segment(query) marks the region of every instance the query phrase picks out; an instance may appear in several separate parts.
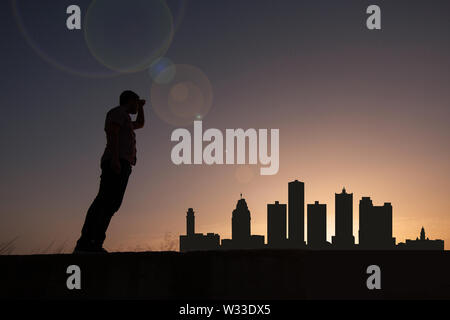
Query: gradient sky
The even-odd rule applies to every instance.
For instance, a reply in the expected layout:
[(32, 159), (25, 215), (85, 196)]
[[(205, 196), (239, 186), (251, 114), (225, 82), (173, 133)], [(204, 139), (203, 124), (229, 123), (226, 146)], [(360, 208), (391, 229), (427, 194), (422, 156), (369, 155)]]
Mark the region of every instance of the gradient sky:
[[(137, 132), (138, 161), (133, 170), (121, 209), (112, 219), (105, 244), (108, 250), (160, 250), (169, 247), (185, 229), (185, 213), (190, 206), (196, 213), (196, 232), (218, 232), (223, 239), (231, 237), (231, 213), (242, 192), (251, 212), (252, 233), (266, 235), (267, 203), (287, 202), (287, 182), (297, 179), (305, 182), (306, 203), (327, 203), (327, 230), (329, 242), (334, 232), (334, 194), (344, 187), (354, 194), (354, 234), (357, 240), (359, 198), (370, 195), (377, 206), (390, 201), (393, 207), (393, 232), (398, 242), (417, 238), (423, 225), (430, 239), (444, 239), (448, 250), (450, 241), (450, 89), (450, 26), (448, 1), (364, 1), (168, 0), (176, 27), (172, 42), (165, 55), (175, 63), (196, 66), (210, 81), (213, 97), (211, 109), (203, 119), (203, 128), (280, 128), (280, 169), (276, 176), (259, 176), (259, 166), (219, 165), (175, 166), (171, 161), (171, 133), (176, 127), (159, 118), (150, 102), (145, 105), (147, 125)], [(0, 3), (2, 49), (0, 62), (3, 78), (1, 83), (0, 232), (0, 244), (17, 237), (14, 253), (52, 252), (61, 248), (70, 253), (79, 237), (86, 211), (98, 191), (100, 170), (99, 163), (106, 141), (103, 126), (106, 112), (118, 104), (118, 96), (124, 89), (132, 89), (149, 101), (152, 81), (147, 70), (124, 74), (114, 74), (93, 59), (83, 42), (83, 31), (67, 31), (65, 7), (77, 3), (85, 14), (91, 0), (18, 1), (19, 15), (32, 40), (26, 38), (12, 10), (11, 0)], [(367, 5), (375, 3), (382, 9), (382, 31), (369, 31), (365, 26)], [(159, 30), (144, 30), (131, 39), (139, 44)], [(119, 45), (117, 53), (127, 59), (127, 50)], [(126, 28), (133, 19), (125, 17), (120, 23)], [(51, 59), (43, 59), (43, 52)]]

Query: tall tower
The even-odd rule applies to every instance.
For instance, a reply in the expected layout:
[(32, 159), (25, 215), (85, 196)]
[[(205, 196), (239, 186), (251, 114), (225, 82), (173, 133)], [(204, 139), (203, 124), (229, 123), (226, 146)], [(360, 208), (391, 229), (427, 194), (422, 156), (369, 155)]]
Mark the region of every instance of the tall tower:
[(186, 233), (188, 237), (193, 236), (194, 236), (195, 232), (195, 218), (193, 208), (189, 208), (187, 212), (186, 219), (186, 225), (187, 229)]
[(341, 194), (335, 193), (335, 236), (332, 237), (332, 242), (335, 247), (343, 249), (351, 248), (354, 244), (355, 240), (353, 234), (353, 193), (347, 193), (344, 187)]
[(250, 212), (248, 209), (245, 199), (241, 198), (237, 203), (236, 208), (232, 213), (232, 238), (233, 242), (237, 243), (241, 243), (246, 242), (250, 239), (251, 230), (250, 229)]
[(424, 241), (425, 239), (426, 241), (425, 231), (423, 226), (420, 233), (420, 240)]
[(382, 206), (374, 206), (370, 197), (364, 197), (360, 200), (359, 209), (359, 220), (360, 224), (359, 229), (359, 247), (365, 249), (391, 249), (395, 247), (395, 238), (392, 237), (392, 206), (390, 203), (386, 203)]
[(307, 243), (309, 247), (314, 248), (323, 248), (327, 245), (326, 238), (326, 204), (321, 204), (317, 201), (314, 202), (316, 203), (307, 205), (307, 216), (308, 214), (307, 222), (308, 220), (307, 229), (307, 236), (308, 240)]
[(290, 245), (296, 247), (301, 247), (305, 245), (304, 236), (304, 183), (297, 180), (293, 181), (294, 182), (289, 182), (288, 187), (288, 234)]
[(286, 204), (281, 204), (277, 201), (273, 204), (267, 204), (267, 226), (268, 246), (280, 248), (284, 246), (286, 241)]

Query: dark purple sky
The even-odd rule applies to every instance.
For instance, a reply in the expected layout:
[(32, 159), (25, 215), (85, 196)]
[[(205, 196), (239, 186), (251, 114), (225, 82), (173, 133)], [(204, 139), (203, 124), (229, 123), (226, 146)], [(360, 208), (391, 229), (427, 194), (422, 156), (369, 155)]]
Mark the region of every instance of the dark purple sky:
[[(161, 118), (155, 110), (165, 106), (151, 103), (150, 93), (152, 82), (147, 69), (121, 74), (105, 68), (92, 56), (86, 45), (84, 31), (94, 38), (99, 35), (114, 42), (99, 48), (99, 56), (113, 54), (125, 67), (130, 61), (130, 48), (144, 46), (161, 35), (167, 22), (161, 14), (160, 30), (141, 20), (140, 13), (159, 7), (155, 4), (141, 10), (100, 10), (91, 30), (67, 31), (65, 9), (70, 3), (81, 6), (83, 22), (91, 0), (31, 1), (1, 1), (1, 37), (4, 43), (0, 61), (3, 78), (1, 88), (0, 229), (0, 243), (17, 237), (17, 253), (41, 252), (54, 241), (51, 251), (66, 242), (65, 250), (70, 251), (79, 235), (87, 208), (97, 192), (100, 172), (99, 163), (105, 142), (103, 125), (106, 112), (118, 104), (118, 96), (124, 89), (132, 89), (149, 101), (146, 107), (147, 126), (138, 132), (138, 162), (133, 171), (122, 208), (113, 219), (105, 246), (116, 250), (159, 249), (160, 243), (184, 233), (185, 211), (192, 206), (197, 213), (197, 231), (220, 233), (223, 238), (230, 237), (231, 213), (242, 191), (252, 213), (252, 230), (258, 234), (266, 234), (266, 204), (278, 200), (287, 202), (287, 182), (298, 178), (306, 183), (306, 202), (319, 200), (328, 204), (328, 238), (334, 233), (334, 193), (345, 187), (354, 194), (355, 236), (358, 218), (357, 204), (361, 196), (373, 196), (374, 203), (393, 202), (394, 234), (398, 241), (416, 237), (423, 224), (431, 238), (450, 240), (449, 200), (450, 176), (449, 137), (450, 67), (450, 1), (375, 1), (382, 9), (382, 31), (369, 31), (365, 26), (365, 10), (372, 1), (309, 1), (223, 0), (167, 1), (176, 28), (165, 56), (178, 65), (191, 65), (209, 81), (213, 97), (211, 108), (203, 117), (204, 128), (280, 128), (280, 170), (277, 175), (261, 177), (256, 166), (174, 166), (170, 159), (170, 134), (177, 127)], [(117, 27), (89, 34), (103, 19), (117, 21)], [(196, 81), (200, 75), (187, 70), (185, 76)], [(12, 7), (15, 2), (17, 10), (15, 17)]]

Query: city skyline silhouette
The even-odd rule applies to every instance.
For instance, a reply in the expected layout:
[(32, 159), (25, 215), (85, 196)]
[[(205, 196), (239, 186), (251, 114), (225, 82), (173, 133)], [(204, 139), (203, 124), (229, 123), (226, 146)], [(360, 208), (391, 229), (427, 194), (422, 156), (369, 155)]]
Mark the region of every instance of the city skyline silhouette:
[[(335, 213), (336, 217), (335, 230), (331, 243), (327, 241), (327, 205), (316, 201), (312, 204), (307, 204), (307, 221), (305, 225), (305, 194), (304, 182), (296, 180), (288, 183), (289, 204), (282, 204), (277, 201), (272, 204), (267, 204), (267, 244), (264, 235), (251, 235), (251, 214), (246, 201), (241, 195), (232, 214), (232, 239), (220, 239), (220, 235), (213, 233), (195, 233), (195, 213), (193, 208), (189, 208), (186, 215), (186, 235), (179, 235), (179, 246), (180, 252), (226, 249), (301, 249), (324, 250), (392, 250), (396, 249), (407, 250), (444, 250), (444, 240), (439, 239), (431, 240), (427, 237), (423, 225), (420, 231), (420, 236), (414, 240), (406, 239), (404, 243), (396, 243), (396, 239), (393, 235), (393, 208), (390, 202), (386, 202), (381, 206), (374, 205), (370, 197), (363, 196), (359, 202), (359, 242), (355, 243), (353, 232), (353, 193), (347, 193), (345, 186), (340, 194), (335, 193)], [(307, 242), (304, 238), (305, 227), (307, 231)]]

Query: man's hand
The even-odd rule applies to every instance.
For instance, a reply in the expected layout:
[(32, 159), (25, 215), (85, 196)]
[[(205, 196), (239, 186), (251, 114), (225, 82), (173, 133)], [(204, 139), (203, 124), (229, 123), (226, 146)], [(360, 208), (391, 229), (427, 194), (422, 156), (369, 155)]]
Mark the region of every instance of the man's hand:
[(114, 173), (119, 174), (120, 174), (121, 170), (121, 167), (120, 160), (116, 159), (115, 161), (114, 158), (111, 162), (111, 169)]
[(137, 116), (136, 121), (132, 122), (133, 126), (133, 129), (139, 129), (143, 127), (145, 122), (143, 107), (145, 105), (146, 101), (142, 99), (138, 101), (138, 112)]

